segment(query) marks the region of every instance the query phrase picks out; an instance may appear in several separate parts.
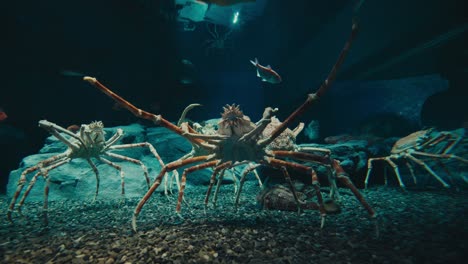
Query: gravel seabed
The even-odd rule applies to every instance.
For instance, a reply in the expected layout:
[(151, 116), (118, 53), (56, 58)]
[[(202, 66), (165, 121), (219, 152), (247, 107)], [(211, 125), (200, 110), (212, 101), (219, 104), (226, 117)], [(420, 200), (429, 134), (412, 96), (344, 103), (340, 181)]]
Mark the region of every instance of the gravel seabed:
[[(203, 202), (206, 186), (188, 186), (185, 193), (187, 203), (182, 208), (183, 221), (175, 213), (175, 194), (168, 199), (159, 193), (155, 193), (145, 206), (138, 219), (138, 233), (131, 231), (131, 216), (139, 199), (128, 199), (123, 204), (118, 201), (99, 201), (95, 203), (79, 201), (49, 202), (49, 225), (45, 228), (42, 221), (42, 203), (34, 202), (26, 203), (23, 209), (23, 215), (14, 214), (14, 224), (8, 222), (5, 215), (9, 201), (5, 196), (0, 197), (0, 207), (3, 215), (0, 219), (0, 262), (5, 263), (467, 263), (462, 260), (468, 250), (468, 191), (443, 190), (403, 191), (397, 187), (378, 186), (362, 191), (379, 215), (377, 222), (372, 220), (348, 190), (341, 189), (343, 200), (341, 214), (327, 216), (324, 228), (320, 230), (320, 218), (317, 211), (307, 211), (303, 213), (263, 210), (256, 204), (255, 196), (260, 189), (253, 181), (247, 182), (243, 191), (239, 210), (235, 210), (233, 205), (234, 195), (232, 186), (222, 186), (217, 208), (210, 205), (205, 213)], [(380, 234), (376, 237), (376, 225)]]

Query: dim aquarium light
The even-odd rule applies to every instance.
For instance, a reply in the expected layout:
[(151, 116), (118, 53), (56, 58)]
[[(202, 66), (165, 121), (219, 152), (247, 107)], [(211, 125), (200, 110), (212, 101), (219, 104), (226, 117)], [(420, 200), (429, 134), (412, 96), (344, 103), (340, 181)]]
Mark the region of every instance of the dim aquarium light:
[(235, 24), (238, 22), (239, 12), (238, 11), (234, 13), (233, 19), (232, 23)]

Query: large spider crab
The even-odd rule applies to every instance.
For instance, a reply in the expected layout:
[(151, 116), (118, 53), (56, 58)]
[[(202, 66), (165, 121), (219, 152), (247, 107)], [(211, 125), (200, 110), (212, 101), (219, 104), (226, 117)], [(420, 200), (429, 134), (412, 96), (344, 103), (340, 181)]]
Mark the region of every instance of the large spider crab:
[[(148, 191), (140, 201), (134, 211), (132, 226), (136, 232), (136, 219), (144, 205), (161, 183), (164, 173), (189, 165), (191, 165), (183, 171), (176, 209), (176, 213), (180, 213), (186, 182), (186, 178), (189, 173), (206, 168), (213, 168), (215, 175), (242, 162), (250, 162), (280, 169), (285, 177), (290, 179), (287, 167), (310, 175), (317, 196), (318, 206), (322, 220), (321, 225), (323, 225), (326, 214), (316, 172), (310, 167), (285, 160), (291, 159), (321, 163), (331, 167), (336, 174), (336, 178), (351, 190), (368, 212), (371, 217), (375, 217), (375, 212), (353, 184), (338, 162), (326, 156), (291, 150), (274, 150), (269, 147), (287, 128), (297, 117), (324, 95), (335, 78), (338, 69), (343, 62), (346, 55), (357, 32), (357, 24), (353, 23), (352, 32), (339, 57), (329, 74), (327, 78), (316, 92), (308, 95), (304, 103), (300, 106), (268, 135), (263, 135), (263, 131), (271, 122), (275, 110), (269, 107), (265, 109), (262, 119), (256, 123), (251, 122), (250, 118), (246, 116), (236, 107), (231, 105), (225, 108), (216, 135), (199, 134), (189, 125), (179, 126), (173, 124), (161, 116), (139, 109), (106, 87), (95, 78), (85, 76), (84, 79), (118, 103), (118, 104), (138, 117), (152, 121), (155, 125), (160, 125), (186, 138), (193, 146), (192, 151), (183, 157), (164, 166)], [(297, 202), (297, 195), (294, 196)]]
[(14, 209), (17, 200), (27, 180), (26, 176), (30, 173), (37, 171), (30, 181), (28, 187), (24, 193), (17, 207), (19, 212), (25, 200), (36, 182), (37, 178), (42, 175), (46, 182), (44, 189), (44, 201), (43, 210), (45, 223), (47, 224), (48, 195), (49, 191), (50, 178), (48, 175), (50, 171), (69, 162), (73, 159), (85, 159), (91, 167), (95, 174), (96, 178), (96, 188), (94, 200), (97, 198), (99, 189), (100, 179), (99, 171), (91, 159), (94, 158), (114, 168), (120, 173), (121, 181), (121, 193), (123, 197), (125, 193), (124, 173), (122, 167), (103, 157), (105, 156), (120, 160), (127, 161), (141, 166), (149, 189), (150, 181), (147, 168), (142, 161), (119, 154), (110, 152), (111, 150), (147, 147), (150, 151), (159, 162), (162, 168), (164, 164), (156, 150), (149, 142), (115, 145), (124, 134), (123, 130), (119, 128), (113, 136), (106, 140), (105, 137), (104, 124), (100, 121), (96, 121), (89, 124), (83, 124), (76, 133), (74, 133), (56, 124), (45, 120), (40, 120), (38, 126), (45, 129), (62, 142), (68, 146), (65, 152), (46, 159), (23, 171), (18, 181), (17, 188), (10, 203), (7, 215), (8, 219), (12, 221), (11, 215)]
[[(411, 174), (415, 185), (417, 182), (417, 178), (414, 173), (414, 169), (410, 162), (413, 162), (419, 165), (432, 175), (435, 179), (441, 183), (443, 187), (449, 188), (451, 186), (433, 170), (420, 158), (425, 157), (436, 159), (455, 159), (464, 163), (468, 163), (468, 160), (453, 154), (448, 154), (463, 138), (463, 136), (447, 131), (436, 131), (432, 128), (425, 130), (417, 131), (409, 135), (398, 140), (392, 148), (389, 156), (373, 158), (368, 159), (368, 168), (365, 180), (365, 188), (369, 187), (368, 186), (370, 176), (373, 169), (373, 163), (380, 160), (385, 161), (392, 167), (399, 184), (402, 189), (406, 187), (401, 177), (398, 166), (393, 160), (398, 160), (403, 159)], [(387, 180), (385, 177), (385, 184), (387, 184)]]

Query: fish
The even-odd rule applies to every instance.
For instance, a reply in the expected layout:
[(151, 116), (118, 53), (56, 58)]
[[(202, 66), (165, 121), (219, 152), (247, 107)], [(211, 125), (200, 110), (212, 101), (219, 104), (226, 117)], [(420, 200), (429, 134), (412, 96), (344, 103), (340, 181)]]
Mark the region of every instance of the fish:
[(7, 116), (6, 112), (2, 111), (4, 110), (0, 108), (0, 122), (5, 120), (8, 118), (8, 114)]
[(274, 84), (280, 83), (282, 80), (281, 76), (270, 67), (272, 66), (269, 65), (265, 67), (265, 66), (260, 65), (257, 58), (255, 58), (255, 61), (250, 60), (250, 61), (257, 69), (257, 77), (261, 77), (262, 81)]
[(228, 6), (237, 4), (241, 3), (250, 2), (254, 2), (257, 0), (197, 0), (197, 2), (202, 2), (210, 4), (214, 4), (220, 6)]

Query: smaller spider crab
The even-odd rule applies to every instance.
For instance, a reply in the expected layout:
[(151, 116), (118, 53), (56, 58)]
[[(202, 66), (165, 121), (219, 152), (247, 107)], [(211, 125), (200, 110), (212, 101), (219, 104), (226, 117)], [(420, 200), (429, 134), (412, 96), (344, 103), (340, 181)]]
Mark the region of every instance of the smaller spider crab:
[[(401, 188), (405, 188), (405, 184), (402, 181), (398, 165), (392, 160), (404, 159), (407, 166), (412, 176), (415, 185), (417, 181), (413, 167), (410, 162), (411, 161), (419, 165), (432, 175), (436, 179), (441, 183), (443, 187), (449, 188), (451, 186), (445, 181), (423, 161), (420, 157), (427, 157), (439, 161), (438, 159), (455, 159), (464, 163), (468, 163), (468, 160), (458, 156), (449, 153), (464, 137), (451, 132), (443, 131), (439, 132), (432, 129), (418, 131), (411, 134), (398, 140), (394, 145), (389, 156), (384, 157), (370, 158), (368, 161), (368, 168), (365, 180), (365, 187), (367, 188), (369, 180), (373, 167), (373, 162), (381, 160), (385, 161), (392, 167)], [(387, 184), (387, 180), (385, 178), (385, 184)]]
[(76, 134), (58, 125), (46, 120), (40, 120), (38, 126), (45, 129), (62, 142), (68, 146), (67, 150), (63, 153), (50, 157), (23, 171), (18, 182), (17, 187), (9, 207), (7, 215), (8, 219), (12, 221), (11, 215), (14, 209), (17, 200), (26, 182), (26, 176), (30, 173), (37, 171), (30, 181), (28, 187), (24, 193), (18, 205), (18, 212), (20, 209), (40, 174), (46, 181), (44, 192), (45, 193), (43, 209), (45, 223), (47, 224), (48, 195), (49, 191), (50, 178), (48, 174), (51, 170), (68, 163), (73, 159), (81, 158), (86, 160), (96, 175), (96, 189), (94, 198), (94, 202), (98, 195), (100, 179), (98, 169), (91, 159), (94, 158), (116, 169), (120, 174), (121, 179), (122, 197), (125, 193), (124, 184), (124, 173), (120, 166), (103, 157), (104, 156), (126, 161), (140, 165), (143, 170), (147, 185), (150, 186), (150, 181), (147, 167), (139, 160), (118, 154), (110, 152), (111, 150), (143, 147), (147, 147), (159, 162), (163, 168), (164, 164), (156, 150), (149, 142), (115, 145), (124, 134), (123, 130), (119, 128), (114, 135), (107, 140), (105, 138), (104, 124), (100, 121), (96, 121), (89, 124), (82, 124)]
[(207, 39), (204, 43), (205, 55), (210, 56), (224, 55), (227, 50), (233, 50), (233, 43), (231, 39), (229, 39), (230, 35), (233, 33), (233, 29), (231, 28), (223, 31), (218, 29), (218, 27), (215, 23), (207, 22), (206, 25), (207, 31), (211, 38)]

